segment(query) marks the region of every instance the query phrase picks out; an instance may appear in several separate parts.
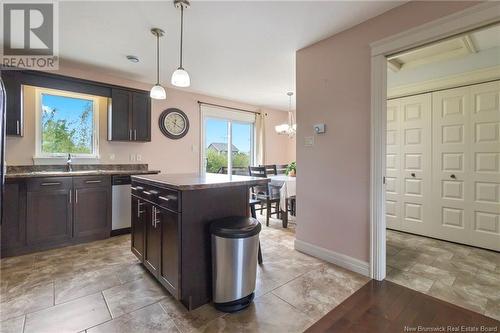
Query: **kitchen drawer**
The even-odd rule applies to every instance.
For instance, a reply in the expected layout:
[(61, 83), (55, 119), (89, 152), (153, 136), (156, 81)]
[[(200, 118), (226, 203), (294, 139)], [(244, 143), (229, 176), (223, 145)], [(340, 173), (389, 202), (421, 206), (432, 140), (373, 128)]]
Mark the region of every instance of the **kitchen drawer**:
[(157, 205), (175, 212), (180, 212), (180, 195), (178, 191), (171, 189), (163, 188), (147, 184), (142, 183), (132, 182), (131, 190), (134, 195)]
[(71, 189), (73, 180), (72, 177), (46, 177), (44, 178), (32, 178), (27, 181), (27, 189), (29, 192), (38, 191), (56, 190), (65, 189)]
[(176, 212), (180, 211), (179, 198), (179, 194), (177, 191), (169, 189), (157, 188), (159, 189), (155, 189), (160, 193), (158, 193), (156, 203), (160, 206), (164, 208), (166, 208)]
[(79, 176), (77, 177), (73, 177), (73, 183), (75, 187), (84, 187), (89, 188), (94, 187), (111, 186), (111, 177), (109, 176)]

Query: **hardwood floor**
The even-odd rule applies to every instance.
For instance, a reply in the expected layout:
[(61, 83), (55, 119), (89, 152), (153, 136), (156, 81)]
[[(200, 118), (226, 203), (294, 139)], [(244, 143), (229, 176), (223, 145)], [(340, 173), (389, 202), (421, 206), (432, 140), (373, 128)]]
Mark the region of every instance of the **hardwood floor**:
[[(490, 332), (498, 332), (500, 325), (499, 321), (443, 301), (388, 281), (378, 281), (372, 280), (335, 308), (320, 320), (310, 327), (306, 332), (310, 333), (325, 332), (371, 332), (423, 332), (425, 328), (429, 328), (428, 332), (431, 332), (430, 328), (437, 328), (433, 331), (450, 332), (454, 331), (461, 332), (482, 332), (481, 327), (491, 328)], [(468, 326), (473, 329), (466, 330)]]

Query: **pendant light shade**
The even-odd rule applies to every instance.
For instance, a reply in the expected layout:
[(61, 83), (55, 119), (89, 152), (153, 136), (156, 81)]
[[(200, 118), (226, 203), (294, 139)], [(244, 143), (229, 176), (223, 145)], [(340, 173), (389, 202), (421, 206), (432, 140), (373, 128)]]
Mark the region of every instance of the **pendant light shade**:
[(190, 78), (188, 72), (186, 71), (182, 68), (177, 68), (172, 75), (171, 81), (172, 85), (179, 87), (189, 87), (190, 85)]
[(190, 4), (188, 0), (174, 0), (174, 5), (176, 8), (180, 8), (181, 13), (180, 28), (180, 64), (177, 70), (176, 69), (172, 75), (171, 80), (172, 85), (179, 87), (185, 88), (190, 86), (190, 77), (187, 71), (183, 67), (183, 14), (184, 8), (189, 8)]
[(150, 97), (154, 99), (166, 99), (166, 92), (164, 88), (160, 84), (156, 84), (151, 88), (150, 93)]
[(152, 30), (151, 28), (151, 33), (155, 36), (156, 36), (157, 43), (156, 44), (157, 52), (156, 57), (157, 55), (156, 63), (157, 61), (157, 72), (156, 70), (157, 77), (156, 84), (151, 88), (150, 93), (150, 97), (154, 99), (166, 99), (166, 92), (163, 86), (160, 85), (159, 80), (159, 61), (160, 57), (159, 52), (159, 38), (163, 36), (164, 35), (164, 31), (158, 28), (153, 28)]

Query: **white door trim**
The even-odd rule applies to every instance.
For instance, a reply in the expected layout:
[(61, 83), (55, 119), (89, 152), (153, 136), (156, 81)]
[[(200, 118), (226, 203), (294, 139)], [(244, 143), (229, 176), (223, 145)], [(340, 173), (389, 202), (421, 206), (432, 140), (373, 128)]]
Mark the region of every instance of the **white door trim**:
[(500, 2), (484, 2), (459, 12), (408, 30), (370, 44), (372, 57), (371, 62), (371, 135), (370, 198), (370, 276), (377, 280), (385, 279), (386, 257), (385, 192), (383, 178), (385, 174), (386, 136), (387, 63), (386, 57), (392, 54), (434, 42), (496, 22), (500, 22)]

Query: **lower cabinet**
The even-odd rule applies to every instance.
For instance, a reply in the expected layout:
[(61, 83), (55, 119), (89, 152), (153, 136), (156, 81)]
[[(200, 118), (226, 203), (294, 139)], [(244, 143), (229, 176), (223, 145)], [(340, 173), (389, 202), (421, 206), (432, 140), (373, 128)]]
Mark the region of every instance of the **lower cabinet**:
[(111, 211), (110, 207), (111, 197), (111, 186), (109, 177), (96, 177), (94, 178), (76, 178), (73, 180), (74, 192), (74, 237), (82, 239), (98, 237), (108, 237), (110, 232)]
[(24, 182), (5, 183), (3, 197), (4, 201), (1, 231), (1, 245), (2, 255), (6, 251), (12, 251), (15, 249), (25, 246), (26, 242), (26, 211), (25, 207), (26, 203), (26, 190)]
[(27, 244), (30, 246), (49, 246), (53, 244), (62, 243), (70, 240), (73, 235), (73, 218), (72, 213), (73, 209), (72, 198), (72, 179), (65, 177), (56, 177), (52, 178), (41, 178), (29, 180), (27, 186), (27, 213), (26, 217), (27, 225)]
[(174, 295), (178, 295), (179, 263), (179, 238), (179, 214), (170, 211), (166, 209), (158, 209), (156, 215), (157, 219), (161, 226), (162, 245), (161, 252), (161, 261), (159, 278), (162, 285)]
[(158, 277), (160, 271), (161, 249), (161, 226), (157, 219), (156, 214), (156, 207), (150, 204), (145, 204), (145, 213), (147, 217), (145, 219), (145, 245), (144, 264), (147, 268), (154, 276)]
[(23, 254), (46, 249), (109, 237), (111, 229), (111, 184), (110, 177), (105, 176), (62, 177), (32, 178), (8, 181), (5, 187), (5, 208), (2, 218), (2, 257)]
[(134, 196), (131, 196), (131, 249), (135, 256), (142, 262), (144, 261), (144, 253), (145, 231), (145, 220), (147, 215), (144, 206), (145, 202), (143, 202), (138, 198)]
[(132, 195), (132, 219), (131, 223), (132, 235), (131, 250), (144, 265), (173, 296), (179, 298), (179, 256), (180, 236), (179, 232), (180, 214), (147, 201)]

